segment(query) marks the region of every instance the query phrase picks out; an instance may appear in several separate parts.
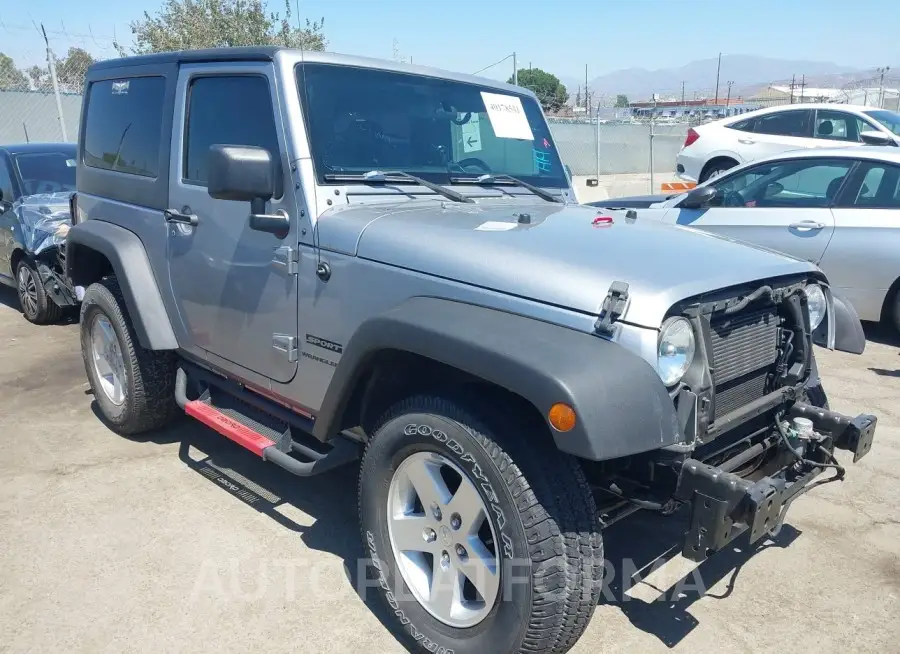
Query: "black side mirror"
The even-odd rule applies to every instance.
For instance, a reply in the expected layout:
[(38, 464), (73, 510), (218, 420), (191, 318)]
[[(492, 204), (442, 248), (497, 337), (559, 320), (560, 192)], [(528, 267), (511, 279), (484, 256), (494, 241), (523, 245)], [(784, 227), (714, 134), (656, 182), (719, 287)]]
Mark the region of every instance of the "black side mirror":
[(868, 145), (883, 146), (898, 146), (897, 142), (891, 137), (883, 132), (872, 130), (870, 130), (860, 132), (860, 138), (864, 144)]
[(271, 233), (283, 239), (289, 232), (290, 222), (288, 215), (283, 210), (270, 215), (265, 213), (266, 202), (274, 197), (280, 197), (282, 193), (282, 177), (280, 167), (269, 151), (261, 147), (214, 144), (210, 146), (208, 164), (208, 193), (214, 199), (250, 202), (250, 228)]
[(276, 165), (270, 153), (264, 148), (249, 146), (239, 146), (215, 144), (209, 147), (208, 172), (208, 194), (215, 199), (238, 201), (251, 201), (260, 199), (264, 202), (278, 195), (276, 169)]
[(691, 190), (679, 205), (680, 208), (697, 209), (702, 208), (710, 204), (717, 194), (717, 190), (710, 186), (699, 186)]

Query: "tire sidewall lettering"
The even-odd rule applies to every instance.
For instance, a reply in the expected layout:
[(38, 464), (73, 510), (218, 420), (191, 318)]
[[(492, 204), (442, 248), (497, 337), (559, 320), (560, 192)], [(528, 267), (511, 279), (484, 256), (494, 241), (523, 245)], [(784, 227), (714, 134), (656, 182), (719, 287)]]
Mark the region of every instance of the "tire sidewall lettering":
[(379, 584), (383, 590), (386, 601), (401, 625), (409, 628), (410, 635), (421, 647), (434, 654), (455, 654), (454, 650), (439, 645), (425, 636), (405, 614), (391, 589), (390, 584), (385, 573), (385, 563), (379, 559), (374, 534), (367, 530), (366, 535), (367, 544), (372, 565), (377, 571)]
[(506, 533), (505, 528), (508, 524), (506, 516), (503, 510), (499, 505), (499, 498), (486, 474), (474, 456), (464, 448), (458, 440), (450, 437), (443, 431), (424, 424), (409, 423), (404, 427), (403, 434), (430, 437), (442, 444), (459, 457), (460, 462), (464, 463), (467, 469), (484, 495), (493, 516), (502, 543), (504, 556), (508, 559), (514, 559), (514, 551), (512, 538)]

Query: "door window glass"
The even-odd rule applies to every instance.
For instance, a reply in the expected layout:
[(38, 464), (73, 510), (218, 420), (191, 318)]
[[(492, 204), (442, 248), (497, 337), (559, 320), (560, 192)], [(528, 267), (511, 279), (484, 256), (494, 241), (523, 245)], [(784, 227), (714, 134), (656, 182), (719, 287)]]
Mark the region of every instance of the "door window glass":
[(791, 110), (789, 111), (778, 112), (757, 117), (754, 131), (755, 133), (785, 136), (802, 137), (808, 136), (809, 118), (811, 112), (807, 110)]
[(829, 110), (820, 110), (816, 112), (815, 129), (814, 134), (816, 138), (831, 140), (858, 141), (858, 129), (856, 117), (844, 112)]
[(2, 192), (2, 204), (6, 207), (14, 201), (14, 194), (9, 167), (8, 166), (6, 154), (0, 153), (0, 192)]
[(860, 208), (873, 208), (900, 209), (900, 166), (880, 163), (863, 164), (868, 167), (863, 177), (860, 187), (853, 196), (852, 202), (842, 202), (841, 206)]
[(271, 95), (267, 78), (258, 75), (198, 77), (192, 80), (189, 91), (184, 157), (182, 176), (185, 182), (205, 186), (208, 180), (208, 156), (210, 146), (216, 144), (262, 147), (269, 151), (274, 160), (280, 156)]
[(805, 159), (762, 164), (711, 184), (718, 191), (711, 205), (724, 207), (767, 208), (781, 207), (788, 208), (826, 207), (834, 201), (852, 164), (850, 160)]

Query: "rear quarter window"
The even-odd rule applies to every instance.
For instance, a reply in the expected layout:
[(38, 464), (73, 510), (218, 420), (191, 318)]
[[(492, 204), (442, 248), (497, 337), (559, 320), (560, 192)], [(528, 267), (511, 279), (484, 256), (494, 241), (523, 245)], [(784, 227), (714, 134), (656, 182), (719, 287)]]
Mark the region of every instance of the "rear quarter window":
[(88, 90), (87, 109), (83, 142), (83, 161), (86, 166), (147, 177), (155, 177), (159, 174), (160, 144), (168, 141), (161, 136), (165, 86), (165, 79), (161, 76), (146, 76), (92, 82)]
[(749, 118), (727, 125), (728, 128), (746, 132), (753, 132), (755, 119), (753, 118)]

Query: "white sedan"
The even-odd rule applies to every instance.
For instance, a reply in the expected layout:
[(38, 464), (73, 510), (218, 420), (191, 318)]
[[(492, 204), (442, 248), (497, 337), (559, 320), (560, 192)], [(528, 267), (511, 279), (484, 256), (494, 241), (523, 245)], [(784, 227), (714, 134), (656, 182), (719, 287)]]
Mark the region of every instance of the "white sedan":
[(683, 146), (676, 159), (676, 171), (679, 177), (688, 181), (704, 182), (737, 165), (797, 149), (858, 146), (863, 143), (873, 145), (900, 145), (900, 113), (877, 108), (835, 104), (803, 104), (767, 108), (720, 120), (689, 129)]
[(604, 200), (590, 205), (608, 208), (636, 208), (638, 220), (653, 219), (712, 232), (806, 259), (822, 267), (835, 292), (851, 302), (862, 320), (875, 321), (885, 318), (900, 331), (900, 147), (861, 147), (834, 149), (799, 150), (740, 166), (686, 193), (672, 196), (648, 196)]

